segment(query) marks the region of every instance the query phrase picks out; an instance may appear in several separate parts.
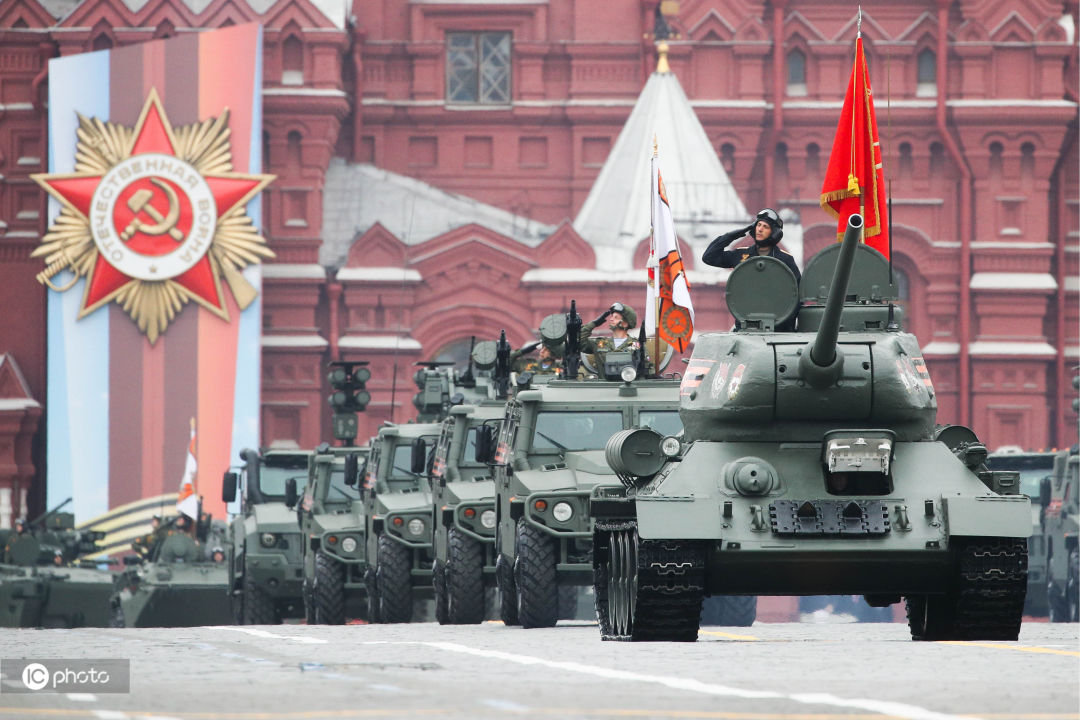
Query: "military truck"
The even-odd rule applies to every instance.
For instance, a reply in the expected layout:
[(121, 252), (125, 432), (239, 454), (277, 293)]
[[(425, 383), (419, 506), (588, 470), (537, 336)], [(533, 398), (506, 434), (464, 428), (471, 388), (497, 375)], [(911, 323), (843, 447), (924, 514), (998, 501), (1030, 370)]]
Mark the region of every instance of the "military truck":
[(319, 446), (309, 460), (307, 481), (300, 499), (298, 483), (292, 479), (286, 481), (286, 505), (294, 508), (302, 542), (302, 592), (306, 619), (309, 624), (343, 624), (347, 617), (362, 618), (366, 615), (366, 587), (364, 581), (367, 559), (364, 535), (364, 506), (357, 487), (361, 465), (369, 450), (365, 447), (332, 447), (325, 443)]
[(1017, 471), (1020, 477), (1020, 491), (1029, 497), (1032, 502), (1032, 532), (1028, 539), (1028, 583), (1025, 602), (1025, 615), (1044, 616), (1048, 614), (1046, 561), (1047, 555), (1043, 533), (1045, 508), (1039, 503), (1043, 481), (1053, 476), (1055, 452), (1025, 452), (1015, 447), (1000, 448), (988, 456), (987, 465), (990, 470)]
[(623, 369), (625, 381), (556, 380), (531, 388), (527, 377), (519, 376), (516, 396), (507, 403), (496, 439), (483, 433), (478, 436), (481, 456), (491, 461), (496, 492), (496, 577), (499, 590), (500, 615), (505, 624), (519, 624), (526, 628), (549, 627), (574, 610), (565, 606), (578, 588), (592, 585), (592, 524), (588, 514), (588, 499), (595, 486), (619, 483), (605, 461), (603, 449), (610, 436), (626, 428), (653, 427), (666, 437), (682, 430), (678, 414), (678, 381), (638, 379), (632, 368)]
[(1080, 457), (1077, 446), (1056, 454), (1052, 477), (1043, 481), (1040, 503), (1044, 511), (1043, 539), (1046, 552), (1046, 594), (1050, 620), (1054, 622), (1077, 622), (1080, 618), (1080, 552), (1078, 548), (1078, 535), (1080, 531)]
[(112, 591), (113, 575), (100, 561), (87, 558), (98, 553), (98, 542), (104, 538), (104, 531), (75, 530), (73, 514), (59, 511), (71, 500), (69, 499), (41, 517), (24, 525), (21, 532), (14, 530), (0, 530), (0, 545), (4, 550), (0, 565), (0, 627), (44, 627), (49, 628), (108, 627), (108, 599)]
[(230, 556), (228, 561), (229, 585), (236, 623), (241, 624), (278, 624), (284, 618), (302, 617), (304, 611), (302, 585), (303, 577), (302, 544), (295, 511), (284, 503), (287, 480), (294, 479), (300, 489), (306, 484), (310, 451), (271, 448), (260, 451), (245, 449), (239, 454), (243, 464), (239, 472), (228, 471), (223, 476), (222, 499), (229, 504), (240, 497), (239, 512), (229, 525)]
[(497, 426), (503, 416), (503, 402), (495, 401), (478, 406), (454, 406), (443, 424), (435, 449), (430, 479), (433, 503), (434, 545), (433, 579), (436, 619), (442, 624), (460, 624), (479, 623), (485, 618), (485, 588), (494, 587), (495, 556), (494, 551), (495, 527), (495, 489), (489, 466), (477, 457), (476, 438), (490, 428)]
[(427, 467), (431, 451), (442, 427), (436, 422), (383, 426), (373, 442), (363, 475), (363, 495), (365, 503), (365, 534), (368, 563), (366, 574), (369, 623), (399, 623), (413, 621), (415, 602), (432, 597), (432, 548), (433, 510)]
[[(717, 594), (861, 594), (875, 607), (906, 600), (912, 639), (1017, 639), (1026, 589), (1027, 539), (1031, 531), (1029, 498), (1020, 493), (1017, 472), (986, 469), (987, 450), (970, 429), (936, 426), (936, 395), (915, 337), (901, 330), (902, 315), (886, 257), (860, 242), (863, 219), (856, 214), (849, 221), (843, 243), (826, 248), (809, 260), (800, 286), (783, 263), (768, 257), (751, 258), (733, 270), (727, 284), (728, 306), (742, 328), (732, 333), (700, 333), (679, 390), (684, 436), (646, 430), (626, 431), (611, 437), (604, 454), (622, 484), (597, 488), (593, 493), (595, 594), (603, 639), (691, 641), (697, 638), (703, 596)], [(774, 331), (797, 311), (798, 331)]]
[[(112, 594), (107, 603), (111, 627), (185, 627), (232, 624), (233, 613), (229, 590), (229, 570), (223, 557), (219, 563), (211, 557), (211, 551), (228, 537), (228, 527), (218, 522), (206, 544), (200, 543), (187, 532), (172, 525), (166, 525), (162, 538), (155, 546), (150, 560), (138, 563), (115, 576)], [(125, 563), (138, 562), (137, 557), (129, 556)]]

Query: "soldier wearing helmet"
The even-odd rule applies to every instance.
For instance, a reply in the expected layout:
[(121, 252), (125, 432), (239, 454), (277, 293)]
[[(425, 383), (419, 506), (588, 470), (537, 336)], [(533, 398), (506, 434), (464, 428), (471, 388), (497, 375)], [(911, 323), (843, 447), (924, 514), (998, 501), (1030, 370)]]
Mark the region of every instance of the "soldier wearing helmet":
[[(630, 307), (620, 302), (615, 302), (593, 321), (582, 325), (580, 336), (580, 350), (584, 353), (604, 352), (613, 350), (636, 349), (638, 344), (629, 336), (629, 331), (637, 326), (637, 317), (635, 311)], [(605, 337), (591, 338), (592, 332), (606, 320), (612, 337)], [(627, 341), (632, 344), (626, 346)]]
[[(783, 221), (775, 210), (768, 208), (759, 211), (754, 222), (747, 226), (721, 235), (713, 240), (703, 254), (702, 258), (705, 263), (716, 267), (733, 268), (749, 258), (760, 256), (769, 256), (780, 260), (791, 270), (797, 281), (801, 281), (801, 274), (792, 255), (779, 249), (777, 245), (783, 237)], [(753, 245), (733, 250), (725, 248), (745, 235), (750, 235), (754, 241)]]

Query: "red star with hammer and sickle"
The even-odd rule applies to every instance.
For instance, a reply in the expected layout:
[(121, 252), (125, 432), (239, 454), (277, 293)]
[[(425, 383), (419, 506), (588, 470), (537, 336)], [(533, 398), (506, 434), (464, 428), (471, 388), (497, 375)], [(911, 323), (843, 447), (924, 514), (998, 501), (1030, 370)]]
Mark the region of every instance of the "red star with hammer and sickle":
[[(155, 91), (151, 90), (134, 131), (134, 140), (129, 157), (147, 153), (155, 153), (177, 157), (175, 136)], [(79, 174), (57, 175), (37, 178), (47, 191), (89, 223), (92, 197), (105, 175)], [(257, 194), (270, 180), (272, 176), (221, 173), (203, 176), (213, 195), (219, 219), (236, 206), (245, 203)], [(196, 301), (223, 317), (228, 318), (219, 278), (207, 251), (193, 267), (170, 279), (188, 290)], [(93, 268), (89, 274), (80, 317), (115, 298), (133, 279), (116, 269), (99, 252)]]

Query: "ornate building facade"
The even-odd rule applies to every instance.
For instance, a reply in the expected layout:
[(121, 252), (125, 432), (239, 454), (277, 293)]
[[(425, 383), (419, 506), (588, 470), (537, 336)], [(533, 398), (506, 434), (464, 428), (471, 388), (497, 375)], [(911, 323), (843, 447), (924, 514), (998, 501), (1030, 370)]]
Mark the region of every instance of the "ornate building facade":
[[(633, 303), (643, 293), (643, 272), (611, 267), (608, 251), (576, 221), (655, 67), (656, 33), (669, 35), (670, 65), (744, 208), (778, 207), (801, 220), (803, 257), (834, 241), (836, 224), (819, 208), (818, 195), (851, 65), (858, 24), (854, 3), (801, 0), (612, 0), (602, 3), (579, 0), (355, 0), (351, 5), (330, 0), (9, 0), (0, 5), (0, 349), (5, 395), (0, 400), (0, 510), (18, 515), (30, 478), (43, 476), (46, 292), (34, 278), (41, 264), (29, 258), (45, 229), (45, 198), (28, 176), (47, 169), (47, 59), (245, 22), (264, 24), (264, 154), (266, 169), (279, 177), (264, 196), (263, 230), (278, 258), (263, 271), (262, 440), (293, 440), (308, 447), (330, 437), (324, 366), (333, 359), (371, 360), (373, 401), (361, 419), (361, 439), (385, 419), (411, 418), (413, 362), (460, 353), (470, 337), (491, 338), (504, 328), (515, 345), (530, 339), (541, 318), (576, 301), (587, 316), (617, 298)], [(1072, 369), (1080, 360), (1080, 165), (1077, 144), (1077, 4), (1050, 0), (917, 0), (907, 3), (863, 0), (861, 30), (867, 50), (893, 206), (893, 256), (910, 330), (919, 337), (938, 392), (940, 421), (970, 424), (989, 446), (1051, 447), (1075, 444), (1077, 419), (1070, 407)], [(722, 275), (691, 275), (700, 331), (729, 327)], [(707, 237), (711, 224), (750, 219), (708, 215), (714, 189), (686, 181), (684, 219)], [(643, 245), (636, 244), (631, 264), (643, 267)]]

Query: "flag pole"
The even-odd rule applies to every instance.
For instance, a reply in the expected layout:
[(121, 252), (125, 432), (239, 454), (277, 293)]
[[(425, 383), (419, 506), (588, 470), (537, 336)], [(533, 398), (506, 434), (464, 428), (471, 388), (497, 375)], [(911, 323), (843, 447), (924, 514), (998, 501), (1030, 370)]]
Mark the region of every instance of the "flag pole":
[[(650, 215), (651, 219), (650, 238), (650, 254), (649, 265), (651, 286), (649, 290), (653, 293), (654, 333), (654, 373), (659, 374), (660, 361), (659, 354), (659, 340), (660, 336), (659, 325), (660, 310), (659, 305), (659, 275), (656, 253), (656, 198), (659, 194), (658, 145), (656, 135), (654, 134), (653, 142), (652, 169), (650, 176), (650, 186), (655, 183), (656, 187), (650, 187)], [(647, 350), (643, 346), (642, 353)]]

